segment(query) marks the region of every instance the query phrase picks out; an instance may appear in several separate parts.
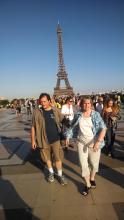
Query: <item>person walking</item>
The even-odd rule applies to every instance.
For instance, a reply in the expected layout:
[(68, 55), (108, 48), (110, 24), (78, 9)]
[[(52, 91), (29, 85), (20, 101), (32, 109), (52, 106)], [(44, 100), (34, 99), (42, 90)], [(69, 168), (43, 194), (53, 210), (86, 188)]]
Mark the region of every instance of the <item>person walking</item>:
[(98, 97), (98, 101), (95, 106), (95, 110), (101, 114), (102, 114), (103, 106), (103, 98), (104, 97), (100, 96)]
[(101, 149), (104, 145), (104, 138), (106, 131), (106, 127), (103, 121), (103, 120), (98, 112), (94, 111), (92, 105), (93, 105), (92, 101), (90, 97), (84, 97), (86, 98), (82, 98), (80, 104), (81, 110), (75, 114), (75, 115), (70, 128), (67, 130), (65, 134), (68, 140), (73, 137), (77, 138), (77, 144), (79, 160), (80, 163), (82, 176), (85, 182), (85, 186), (82, 193), (84, 196), (88, 195), (90, 188), (96, 188), (96, 184), (95, 177), (97, 171), (98, 173), (99, 163), (100, 159)]
[(41, 93), (39, 100), (41, 104), (41, 109), (35, 109), (33, 113), (32, 119), (31, 138), (32, 149), (37, 149), (35, 148), (39, 146), (42, 160), (46, 163), (49, 173), (47, 178), (49, 182), (54, 182), (54, 170), (52, 164), (52, 158), (54, 159), (56, 168), (57, 169), (58, 179), (60, 183), (60, 184), (65, 185), (67, 184), (67, 181), (65, 177), (62, 172), (62, 163), (63, 153), (62, 148), (60, 142), (61, 124), (63, 117), (61, 113), (56, 107), (52, 107), (50, 95), (46, 93)]
[(108, 99), (103, 109), (102, 116), (105, 123), (107, 127), (107, 130), (105, 138), (106, 142), (106, 153), (109, 157), (110, 156), (114, 158), (115, 157), (114, 152), (114, 147), (115, 135), (115, 131), (117, 128), (117, 120), (120, 119), (119, 107), (116, 102), (115, 104), (112, 98)]
[(19, 100), (17, 100), (16, 111), (16, 116), (19, 117), (21, 116), (21, 101)]
[[(71, 97), (67, 97), (64, 105), (62, 105), (61, 112), (63, 115), (65, 119), (65, 123), (63, 123), (63, 132), (65, 132), (68, 127), (68, 125), (69, 127), (74, 117), (74, 111), (72, 103), (73, 105), (73, 99)], [(64, 150), (67, 151), (70, 144), (66, 141), (66, 137), (64, 141), (65, 142), (64, 145), (65, 145)]]

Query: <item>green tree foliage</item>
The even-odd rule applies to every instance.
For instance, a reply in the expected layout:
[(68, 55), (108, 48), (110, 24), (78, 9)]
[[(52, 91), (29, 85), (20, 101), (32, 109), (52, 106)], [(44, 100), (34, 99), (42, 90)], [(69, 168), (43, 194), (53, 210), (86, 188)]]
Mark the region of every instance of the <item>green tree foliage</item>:
[(8, 104), (9, 106), (9, 101), (7, 100), (0, 100), (0, 107), (7, 107)]

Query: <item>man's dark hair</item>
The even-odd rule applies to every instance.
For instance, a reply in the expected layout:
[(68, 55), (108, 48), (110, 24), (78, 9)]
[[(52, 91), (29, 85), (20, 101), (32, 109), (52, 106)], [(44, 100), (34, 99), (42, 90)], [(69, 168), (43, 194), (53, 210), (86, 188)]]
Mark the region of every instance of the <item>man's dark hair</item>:
[(72, 100), (72, 97), (70, 96), (68, 96), (65, 101), (65, 103), (66, 103), (71, 100)]
[(51, 101), (50, 95), (46, 93), (41, 93), (39, 97), (39, 99), (44, 98), (42, 97), (47, 97), (47, 100), (50, 101)]

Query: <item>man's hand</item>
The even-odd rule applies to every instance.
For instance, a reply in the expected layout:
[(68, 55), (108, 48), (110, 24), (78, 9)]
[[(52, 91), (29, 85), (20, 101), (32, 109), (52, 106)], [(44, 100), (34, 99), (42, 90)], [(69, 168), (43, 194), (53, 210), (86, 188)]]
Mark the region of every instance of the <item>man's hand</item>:
[(37, 147), (36, 143), (34, 142), (36, 141), (32, 141), (32, 148), (34, 151)]
[(31, 132), (31, 141), (32, 149), (35, 150), (37, 146), (36, 147), (35, 136), (35, 130), (33, 126), (32, 125)]
[(65, 146), (68, 147), (69, 145), (69, 141), (68, 137), (65, 141)]

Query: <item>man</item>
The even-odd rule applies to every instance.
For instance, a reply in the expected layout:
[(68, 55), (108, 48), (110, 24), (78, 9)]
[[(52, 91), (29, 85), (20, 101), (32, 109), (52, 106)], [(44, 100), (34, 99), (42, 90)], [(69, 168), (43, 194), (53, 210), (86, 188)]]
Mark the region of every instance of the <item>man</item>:
[(55, 163), (58, 175), (58, 179), (60, 183), (60, 184), (64, 185), (68, 184), (65, 178), (62, 174), (62, 155), (63, 153), (60, 142), (61, 124), (63, 117), (60, 112), (57, 108), (51, 106), (51, 100), (50, 95), (46, 93), (42, 93), (39, 98), (42, 107), (39, 111), (39, 109), (35, 109), (33, 113), (32, 119), (31, 138), (32, 147), (34, 150), (37, 146), (42, 149), (41, 150), (41, 157), (43, 160), (47, 165), (49, 173), (48, 178), (49, 183), (54, 181), (54, 171), (52, 165), (52, 160), (51, 155), (55, 161)]

